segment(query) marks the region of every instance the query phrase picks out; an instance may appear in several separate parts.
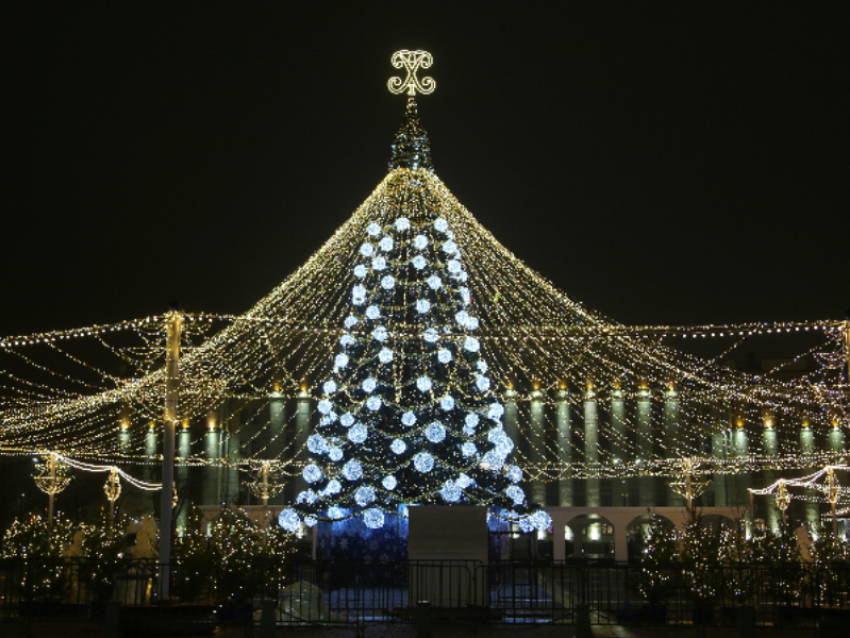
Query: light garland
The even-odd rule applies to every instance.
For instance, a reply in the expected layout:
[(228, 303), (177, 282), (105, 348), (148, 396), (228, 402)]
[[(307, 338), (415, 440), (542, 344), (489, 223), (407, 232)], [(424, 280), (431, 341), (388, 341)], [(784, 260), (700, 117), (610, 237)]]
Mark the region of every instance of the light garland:
[[(310, 455), (326, 455), (330, 464), (345, 464), (348, 450), (378, 436), (387, 438), (386, 451), (372, 465), (408, 463), (422, 440), (435, 447), (457, 437), (458, 470), (496, 450), (503, 457), (509, 442), (528, 482), (658, 476), (682, 478), (681, 459), (692, 459), (705, 474), (731, 474), (765, 470), (808, 469), (840, 461), (843, 433), (850, 423), (849, 387), (842, 375), (848, 359), (850, 323), (838, 321), (779, 322), (682, 326), (622, 326), (570, 299), (495, 240), (450, 193), (432, 170), (429, 144), (411, 99), (403, 127), (393, 147), (392, 170), (351, 218), (299, 269), (245, 315), (184, 313), (188, 333), (181, 353), (180, 418), (193, 423), (230, 401), (214, 441), (206, 447), (207, 434), (194, 434), (181, 465), (249, 469), (265, 458), (282, 478), (301, 475)], [(165, 315), (112, 324), (0, 339), (0, 353), (15, 364), (2, 367), (0, 454), (48, 454), (149, 465), (160, 460), (146, 448), (150, 424), (161, 421), (165, 378), (162, 369)], [(484, 394), (504, 408), (503, 435), (484, 439), (478, 423), (439, 430), (440, 420), (406, 409), (395, 432), (374, 416), (395, 407), (382, 393), (389, 386), (414, 388), (436, 408), (449, 412)], [(782, 367), (758, 375), (727, 369), (719, 363), (749, 337), (809, 333), (824, 340), (790, 361), (817, 364), (790, 382), (776, 378)], [(733, 340), (721, 355), (708, 360), (678, 352), (661, 342), (667, 338)], [(92, 340), (135, 372), (122, 379), (69, 349)], [(310, 401), (303, 416), (289, 415), (273, 436), (267, 410), (273, 387), (282, 400)], [(424, 52), (399, 52), (399, 68), (407, 68), (409, 77), (393, 84), (400, 91), (434, 86), (416, 78), (416, 67), (426, 68)], [(403, 365), (420, 370), (436, 364), (452, 371), (468, 358), (486, 369), (437, 378), (427, 369), (415, 382), (399, 377)], [(324, 394), (358, 406), (364, 416), (356, 426), (324, 409)], [(322, 446), (306, 436), (283, 435), (295, 428), (314, 428), (346, 427)], [(443, 480), (427, 488), (435, 500), (456, 496), (456, 484)], [(808, 449), (800, 429), (835, 446), (833, 451)], [(390, 474), (370, 477), (379, 493), (397, 492)], [(366, 368), (375, 374), (377, 389), (347, 382)], [(427, 363), (422, 353), (434, 346), (435, 362)], [(765, 430), (775, 432), (775, 447), (766, 444)], [(393, 300), (388, 305), (372, 302), (383, 294)], [(364, 358), (364, 344), (380, 344)], [(770, 427), (765, 426), (764, 411), (773, 413)], [(238, 450), (227, 447), (238, 435)], [(215, 325), (225, 328), (207, 339)]]

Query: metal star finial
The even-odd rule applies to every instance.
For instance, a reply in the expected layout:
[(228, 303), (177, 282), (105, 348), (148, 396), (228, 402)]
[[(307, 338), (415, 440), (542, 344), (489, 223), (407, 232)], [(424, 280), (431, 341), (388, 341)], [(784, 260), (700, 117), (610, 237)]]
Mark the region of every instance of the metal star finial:
[(420, 50), (416, 51), (402, 50), (394, 53), (391, 59), (392, 65), (398, 69), (404, 67), (408, 73), (404, 80), (397, 76), (391, 78), (388, 82), (388, 88), (392, 94), (402, 94), (406, 89), (409, 96), (413, 96), (418, 92), (423, 95), (433, 93), (437, 83), (430, 77), (425, 77), (420, 80), (416, 75), (419, 68), (426, 69), (432, 65), (433, 59), (430, 53)]

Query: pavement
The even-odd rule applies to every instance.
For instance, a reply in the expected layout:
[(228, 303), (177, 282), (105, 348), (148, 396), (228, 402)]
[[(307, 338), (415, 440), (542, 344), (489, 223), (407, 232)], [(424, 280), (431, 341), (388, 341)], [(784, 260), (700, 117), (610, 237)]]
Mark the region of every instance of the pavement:
[[(436, 624), (431, 628), (433, 638), (575, 638), (576, 626), (555, 624), (539, 625), (511, 625), (492, 623), (483, 623), (475, 625), (446, 625)], [(683, 625), (675, 626), (633, 626), (610, 625), (592, 627), (592, 638), (739, 638), (736, 627), (724, 627)], [(279, 627), (276, 638), (426, 638), (418, 635), (416, 625), (409, 623), (367, 625), (359, 631), (353, 626), (309, 627)], [(102, 623), (86, 621), (61, 622), (53, 621), (42, 621), (25, 624), (19, 621), (2, 621), (0, 625), (0, 638), (102, 638)], [(791, 627), (757, 627), (754, 636), (758, 638), (818, 638), (817, 627)], [(260, 638), (259, 628), (244, 626), (220, 627), (212, 634), (201, 634), (217, 638)], [(173, 635), (159, 635), (158, 638), (178, 638)], [(850, 637), (850, 626), (845, 635)]]

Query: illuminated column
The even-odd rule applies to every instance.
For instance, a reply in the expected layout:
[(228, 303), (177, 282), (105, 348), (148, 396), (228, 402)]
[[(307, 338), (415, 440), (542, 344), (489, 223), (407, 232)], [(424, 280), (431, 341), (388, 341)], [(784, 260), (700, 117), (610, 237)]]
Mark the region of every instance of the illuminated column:
[(844, 449), (844, 435), (840, 428), (839, 422), (836, 419), (833, 423), (833, 427), (828, 436), (828, 441), (827, 441), (829, 450), (833, 452), (842, 452)]
[(207, 429), (204, 440), (204, 456), (207, 464), (203, 469), (202, 493), (201, 500), (202, 504), (209, 505), (213, 504), (220, 505), (222, 501), (220, 491), (220, 468), (212, 464), (219, 464), (222, 457), (222, 439), (217, 410), (211, 408), (207, 415)]
[(307, 488), (307, 484), (300, 472), (307, 458), (306, 443), (310, 433), (310, 418), (312, 410), (311, 399), (311, 395), (303, 386), (298, 396), (295, 429), (296, 427), (294, 453), (298, 454), (297, 460), (300, 462), (297, 469), (298, 474), (293, 482), (294, 486), (294, 498)]
[(144, 482), (156, 482), (157, 478), (154, 469), (158, 452), (158, 446), (157, 425), (155, 422), (151, 422), (145, 438), (145, 455), (147, 458), (147, 463), (143, 469), (142, 474)]
[[(519, 409), (517, 403), (517, 393), (513, 388), (509, 386), (503, 395), (505, 411), (503, 417), (503, 428), (508, 436), (514, 444), (516, 449), (514, 453), (514, 457), (521, 466), (528, 457), (523, 457), (527, 452), (526, 446), (527, 442), (519, 433)], [(524, 478), (520, 486), (522, 487), (528, 502), (533, 501), (533, 491), (529, 477), (528, 468), (523, 467)]]
[(226, 478), (224, 500), (229, 505), (239, 505), (240, 487), (240, 478), (239, 463), (242, 457), (241, 450), (243, 424), (241, 420), (241, 412), (236, 402), (228, 402), (229, 413), (227, 421), (227, 426), (224, 434), (225, 438), (225, 445), (229, 467), (224, 470)]
[(620, 384), (616, 383), (614, 389), (611, 394), (610, 408), (611, 412), (611, 427), (616, 439), (612, 442), (611, 451), (614, 457), (622, 462), (627, 458), (628, 451), (623, 394), (620, 388)]
[[(559, 456), (559, 460), (562, 465), (569, 465), (572, 461), (572, 451), (570, 413), (570, 405), (568, 401), (568, 391), (563, 387), (558, 391), (556, 404)], [(570, 506), (574, 504), (573, 497), (573, 479), (566, 478), (559, 481), (559, 506)]]
[[(590, 466), (598, 464), (599, 460), (598, 417), (597, 406), (593, 384), (589, 382), (585, 393), (584, 410), (585, 460), (586, 464)], [(600, 479), (596, 478), (585, 479), (586, 491), (586, 506), (600, 506)]]
[[(804, 418), (801, 425), (800, 436), (800, 451), (804, 454), (813, 454), (815, 451), (815, 442), (814, 433), (812, 429), (808, 418)], [(804, 502), (804, 517), (810, 529), (816, 529), (819, 522), (819, 508), (817, 503), (809, 502)], [(801, 471), (800, 476), (804, 475), (808, 473), (807, 471)]]
[[(628, 446), (623, 395), (619, 382), (615, 382), (610, 398), (610, 415), (611, 429), (614, 438), (609, 449), (613, 457), (613, 463), (618, 464), (628, 459)], [(628, 485), (625, 480), (607, 479), (611, 490), (612, 506), (629, 506)]]
[(121, 408), (119, 420), (119, 428), (118, 439), (119, 451), (125, 454), (129, 452), (130, 450), (131, 439), (129, 430), (130, 426), (130, 409), (128, 404), (125, 401), (121, 403)]
[[(680, 407), (678, 394), (672, 381), (667, 383), (663, 412), (663, 453), (665, 457), (681, 457), (685, 454), (680, 444), (679, 417), (679, 411)], [(667, 506), (681, 507), (687, 504), (685, 500), (667, 487)]]
[[(194, 500), (194, 496), (191, 494), (189, 476), (190, 468), (182, 462), (175, 467), (176, 486), (178, 490), (178, 496), (176, 529), (181, 530), (185, 529), (188, 522), (189, 508), (189, 503)], [(188, 420), (183, 420), (182, 427), (177, 439), (177, 457), (184, 460), (190, 456), (191, 436), (189, 428), (190, 424)]]
[[(726, 459), (729, 455), (729, 430), (716, 427), (713, 431), (711, 439), (711, 453), (713, 457), (720, 459)], [(727, 506), (727, 490), (728, 474), (727, 473), (716, 474), (712, 483), (712, 487), (715, 494), (715, 506)]]
[[(732, 444), (733, 448), (733, 453), (736, 458), (742, 458), (749, 455), (749, 438), (745, 426), (744, 418), (739, 416), (735, 422)], [(737, 473), (735, 476), (735, 492), (731, 497), (731, 501), (730, 505), (737, 506), (744, 506), (748, 504), (749, 500), (749, 494), (748, 490), (751, 486), (751, 478), (749, 474)]]
[[(543, 394), (539, 388), (535, 387), (531, 394), (530, 413), (531, 434), (529, 438), (530, 444), (529, 457), (531, 462), (541, 468), (546, 462), (545, 452), (547, 448), (544, 429), (545, 421)], [(531, 489), (530, 502), (546, 506), (546, 484), (539, 480), (531, 481)]]
[[(284, 429), (286, 421), (285, 406), (286, 406), (285, 397), (279, 392), (279, 386), (276, 385), (275, 390), (271, 393), (269, 402), (270, 420), (270, 437), (269, 446), (267, 450), (267, 458), (272, 459), (279, 459), (281, 456), (285, 447), (285, 436)], [(269, 499), (269, 503), (275, 505), (280, 504), (284, 504), (284, 493), (282, 492)]]
[[(763, 452), (765, 456), (776, 456), (778, 449), (778, 445), (775, 418), (772, 414), (766, 411), (763, 417), (763, 431), (762, 436)], [(768, 498), (767, 517), (766, 523), (774, 533), (778, 532), (780, 527), (782, 516), (774, 498)], [(775, 481), (775, 473), (771, 470), (766, 470), (764, 473), (765, 484), (770, 485)]]
[[(639, 387), (636, 408), (636, 413), (638, 444), (642, 462), (647, 463), (653, 458), (654, 452), (653, 436), (651, 418), (651, 408), (650, 395), (647, 382), (642, 380)], [(639, 506), (644, 507), (651, 507), (659, 504), (655, 502), (655, 482), (654, 477), (641, 477), (637, 480), (639, 493)]]

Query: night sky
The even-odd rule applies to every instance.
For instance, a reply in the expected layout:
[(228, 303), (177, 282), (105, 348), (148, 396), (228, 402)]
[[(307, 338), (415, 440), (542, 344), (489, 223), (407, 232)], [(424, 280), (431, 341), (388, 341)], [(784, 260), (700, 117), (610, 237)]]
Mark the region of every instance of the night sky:
[(574, 298), (625, 324), (678, 324), (842, 318), (849, 305), (848, 15), (841, 3), (764, 4), (746, 9), (739, 3), (464, 3), (448, 11), (438, 3), (234, 3), (22, 4), (5, 6), (0, 28), (2, 56), (2, 295), (1, 336), (112, 322), (161, 313), (177, 298), (188, 311), (243, 313), (303, 263), (364, 200), (386, 174), (392, 139), (402, 120), (405, 98), (387, 92), (391, 54), (398, 49), (426, 49), (434, 55), (435, 94), (418, 99), (422, 123), (430, 134), (435, 171), (459, 200), (508, 248)]

